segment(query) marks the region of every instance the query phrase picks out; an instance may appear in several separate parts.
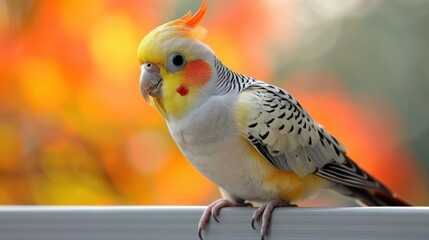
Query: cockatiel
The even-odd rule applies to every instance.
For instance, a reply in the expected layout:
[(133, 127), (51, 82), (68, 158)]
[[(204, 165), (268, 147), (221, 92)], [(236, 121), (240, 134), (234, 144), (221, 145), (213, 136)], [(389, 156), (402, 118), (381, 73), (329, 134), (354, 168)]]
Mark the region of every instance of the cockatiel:
[(170, 133), (182, 152), (195, 168), (219, 187), (223, 197), (208, 206), (199, 223), (199, 237), (206, 227), (211, 215), (216, 220), (221, 208), (231, 206), (248, 206), (249, 202), (262, 204), (253, 214), (252, 225), (262, 218), (261, 239), (267, 235), (271, 214), (274, 208), (282, 206), (291, 206), (293, 202), (315, 195), (322, 188), (327, 188), (354, 198), (364, 204), (371, 206), (396, 205), (407, 205), (382, 184), (363, 170), (349, 158), (343, 146), (319, 124), (313, 120), (296, 99), (287, 92), (277, 87), (235, 72), (223, 65), (210, 48), (202, 42), (207, 30), (199, 25), (206, 12), (205, 0), (195, 15), (190, 12), (178, 19), (160, 26), (150, 32), (142, 41), (138, 49), (138, 58), (141, 64), (140, 88), (145, 99), (159, 111), (166, 120)]

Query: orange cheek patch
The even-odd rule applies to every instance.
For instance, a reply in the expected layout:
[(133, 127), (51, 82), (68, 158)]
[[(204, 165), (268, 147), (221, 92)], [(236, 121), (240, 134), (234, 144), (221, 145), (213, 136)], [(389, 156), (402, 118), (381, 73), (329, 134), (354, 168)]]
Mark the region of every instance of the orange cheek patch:
[(187, 85), (192, 86), (199, 85), (203, 85), (210, 80), (211, 76), (212, 73), (210, 64), (203, 60), (197, 60), (190, 62), (187, 64), (183, 70), (184, 72), (184, 84)]

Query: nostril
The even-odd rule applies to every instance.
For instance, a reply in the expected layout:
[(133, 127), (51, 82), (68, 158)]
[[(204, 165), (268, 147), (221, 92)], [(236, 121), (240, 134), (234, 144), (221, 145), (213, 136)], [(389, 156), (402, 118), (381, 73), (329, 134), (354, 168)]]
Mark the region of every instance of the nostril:
[(149, 63), (145, 63), (143, 67), (144, 67), (146, 71), (151, 72), (158, 72), (159, 70), (159, 69), (155, 64)]

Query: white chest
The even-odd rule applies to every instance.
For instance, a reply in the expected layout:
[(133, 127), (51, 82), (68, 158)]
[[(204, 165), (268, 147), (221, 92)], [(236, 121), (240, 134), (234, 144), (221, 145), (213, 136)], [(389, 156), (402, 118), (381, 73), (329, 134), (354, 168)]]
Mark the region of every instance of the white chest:
[(258, 195), (266, 195), (259, 184), (261, 181), (255, 178), (259, 176), (254, 176), (252, 166), (249, 159), (249, 146), (244, 143), (234, 117), (234, 108), (223, 101), (213, 101), (202, 107), (195, 110), (185, 118), (168, 122), (169, 129), (175, 141), (187, 159), (192, 163), (194, 167), (213, 182), (235, 196), (246, 199), (259, 199), (263, 197)]
[(186, 116), (180, 119), (169, 119), (168, 125), (171, 135), (181, 150), (196, 168), (204, 174), (214, 165), (220, 165), (220, 161), (213, 161), (221, 156), (225, 156), (227, 152), (231, 154), (235, 152), (231, 150), (231, 145), (239, 138), (240, 132), (235, 123), (233, 110), (231, 106), (227, 105), (223, 99), (216, 99), (208, 102), (202, 106), (194, 110)]

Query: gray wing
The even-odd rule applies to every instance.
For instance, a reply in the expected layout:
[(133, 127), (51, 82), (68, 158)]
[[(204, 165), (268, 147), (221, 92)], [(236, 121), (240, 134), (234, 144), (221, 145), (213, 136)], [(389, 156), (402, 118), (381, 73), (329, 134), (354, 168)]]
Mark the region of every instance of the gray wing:
[(252, 145), (270, 162), (276, 167), (282, 170), (295, 172), (302, 177), (312, 173), (335, 182), (349, 186), (361, 188), (379, 188), (380, 184), (346, 156), (346, 151), (342, 145), (320, 125), (316, 123), (290, 94), (275, 86), (261, 82), (255, 82), (240, 93), (239, 104), (239, 109), (250, 109), (246, 119), (246, 125), (243, 132)]

